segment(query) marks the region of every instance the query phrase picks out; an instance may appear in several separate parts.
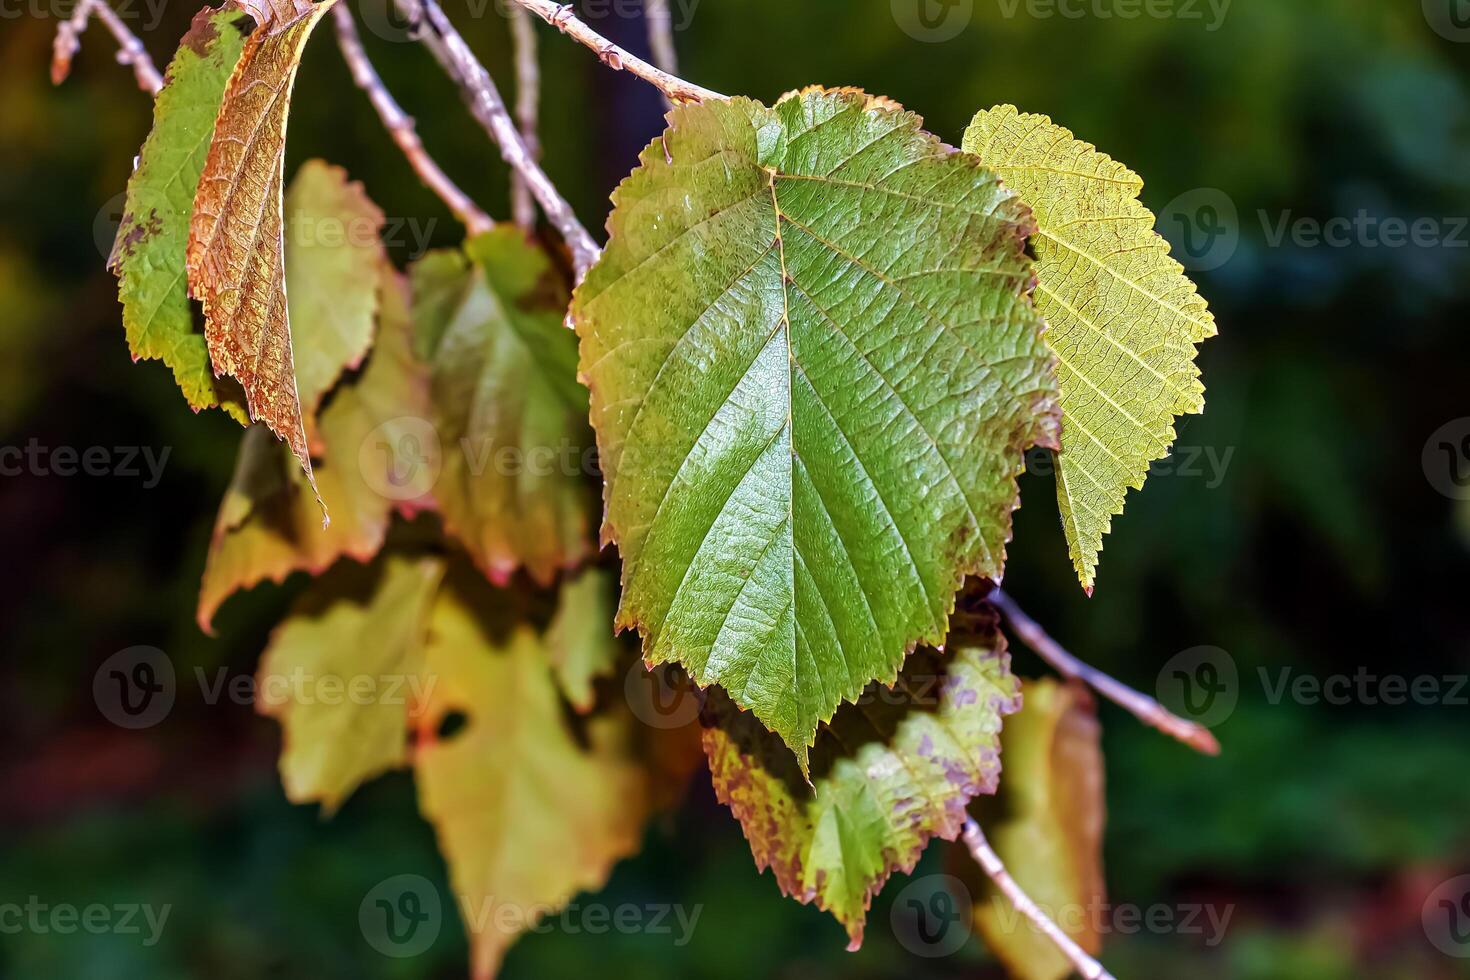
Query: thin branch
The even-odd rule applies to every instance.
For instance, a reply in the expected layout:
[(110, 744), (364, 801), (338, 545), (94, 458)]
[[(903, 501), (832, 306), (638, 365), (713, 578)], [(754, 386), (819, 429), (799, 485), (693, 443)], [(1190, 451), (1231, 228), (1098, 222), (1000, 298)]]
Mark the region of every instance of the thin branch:
[(579, 283), (600, 255), (600, 248), (533, 157), (513, 122), (490, 74), (475, 57), (462, 37), (445, 16), (435, 0), (395, 0), (397, 8), (409, 23), (414, 25), (419, 37), (460, 88), (470, 110), (500, 149), (503, 159), (524, 177), (533, 195), (550, 222), (564, 238), (571, 252), (576, 279)]
[(659, 88), (672, 103), (694, 102), (727, 98), (722, 94), (686, 81), (639, 58), (600, 35), (576, 17), (572, 4), (560, 4), (547, 0), (512, 0), (595, 52), (604, 63), (616, 70), (626, 70)]
[[(510, 9), (516, 76), (515, 116), (521, 136), (532, 159), (539, 161), (541, 155), (538, 135), (539, 99), (540, 84), (536, 32), (529, 15), (523, 8), (516, 6)], [(519, 170), (513, 170), (511, 187), (512, 213), (516, 223), (527, 229), (534, 227), (536, 218), (535, 203), (525, 179)]]
[(1019, 912), (1027, 918), (1053, 942), (1085, 980), (1115, 980), (1102, 965), (1075, 942), (1030, 899), (1013, 879), (989, 844), (979, 825), (972, 819), (967, 818), (964, 826), (963, 839), (974, 858), (997, 887), (1011, 902)]
[(416, 132), (414, 120), (406, 114), (388, 91), (367, 56), (349, 8), (340, 2), (333, 10), (339, 47), (357, 86), (365, 92), (391, 137), (425, 185), (440, 198), (472, 236), (493, 228), (494, 221), (482, 210), (452, 181), (429, 155)]
[(1177, 716), (1155, 700), (1121, 683), (1070, 654), (1035, 621), (1019, 608), (1009, 595), (997, 587), (988, 595), (988, 601), (998, 608), (1018, 637), (1062, 675), (1085, 682), (1105, 697), (1129, 711), (1141, 721), (1208, 755), (1218, 755), (1221, 747), (1214, 735), (1204, 726)]
[[(655, 65), (662, 71), (670, 75), (677, 75), (678, 68), (677, 53), (673, 37), (672, 16), (669, 0), (644, 0), (644, 10), (650, 47)], [(672, 108), (673, 102), (666, 93), (664, 98), (667, 105)]]
[(119, 47), (117, 61), (132, 68), (140, 90), (156, 96), (163, 86), (163, 79), (140, 40), (129, 30), (115, 11), (103, 0), (78, 0), (71, 17), (59, 23), (53, 46), (51, 73), (53, 84), (61, 84), (68, 76), (73, 57), (80, 48), (80, 34), (85, 31), (90, 16), (95, 14), (115, 39)]

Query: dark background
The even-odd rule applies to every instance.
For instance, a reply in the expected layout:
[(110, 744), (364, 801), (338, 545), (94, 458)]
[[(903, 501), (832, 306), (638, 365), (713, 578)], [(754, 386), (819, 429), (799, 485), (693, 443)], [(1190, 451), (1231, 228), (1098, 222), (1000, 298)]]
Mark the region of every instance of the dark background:
[[(1067, 560), (1049, 475), (1028, 476), (1006, 586), (1073, 651), (1150, 693), (1169, 658), (1205, 644), (1227, 651), (1239, 704), (1216, 727), (1225, 755), (1204, 759), (1104, 707), (1110, 819), (1105, 862), (1117, 904), (1234, 907), (1223, 943), (1171, 929), (1112, 935), (1103, 959), (1119, 977), (1440, 978), (1470, 974), (1432, 944), (1420, 910), (1436, 885), (1470, 870), (1470, 705), (1391, 705), (1355, 691), (1339, 705), (1271, 694), (1279, 677), (1440, 677), (1442, 694), (1470, 669), (1470, 506), (1445, 494), (1451, 460), (1425, 443), (1470, 435), (1470, 330), (1470, 37), (1463, 0), (1233, 0), (1221, 22), (1203, 1), (1170, 17), (1112, 18), (1129, 0), (1068, 4), (1072, 18), (1024, 0), (955, 0), (958, 35), (938, 42), (912, 37), (914, 0), (703, 0), (693, 10), (674, 0), (683, 75), (718, 90), (768, 100), (809, 82), (859, 85), (902, 101), (953, 144), (976, 109), (1005, 101), (1052, 116), (1145, 176), (1144, 199), (1179, 246), (1213, 246), (1196, 277), (1221, 326), (1201, 352), (1208, 412), (1180, 422), (1180, 456), (1130, 500), (1107, 543), (1095, 599), (1082, 596)], [(447, 892), (442, 865), (405, 775), (369, 784), (330, 822), (285, 802), (273, 768), (279, 729), (245, 705), (204, 702), (193, 670), (247, 676), (298, 579), (230, 601), (211, 641), (193, 626), (192, 606), (215, 508), (229, 475), (240, 430), (220, 413), (190, 414), (162, 364), (130, 365), (104, 251), (151, 107), (94, 23), (69, 83), (53, 90), (46, 76), (55, 13), (46, 0), (11, 0), (0, 40), (0, 446), (169, 448), (163, 480), (28, 474), (0, 478), (0, 823), (0, 902), (172, 904), (157, 946), (126, 935), (0, 934), (0, 975), (8, 977), (458, 977), (466, 954), (453, 919), (427, 955), (388, 960), (365, 944), (356, 919), (362, 895), (389, 875), (421, 872)], [(643, 855), (620, 866), (600, 902), (703, 904), (692, 943), (676, 949), (668, 936), (551, 933), (523, 938), (506, 963), (506, 977), (998, 976), (977, 940), (944, 959), (911, 957), (889, 926), (896, 879), (874, 906), (864, 950), (851, 955), (831, 918), (782, 898), (700, 776), (684, 807), (650, 829)], [(547, 171), (599, 232), (609, 191), (660, 124), (655, 92), (542, 29)], [(306, 55), (291, 116), (288, 169), (316, 154), (345, 165), (389, 215), (434, 222), (432, 244), (452, 245), (461, 231), (408, 169), (349, 80), (326, 25)], [(508, 215), (505, 169), (425, 51), (402, 40), (379, 0), (362, 0), (370, 52), (439, 161), (496, 216)], [(92, 674), (111, 653), (141, 643), (165, 649), (181, 673), (181, 696), (165, 723), (136, 734), (109, 725), (92, 701)], [(445, 5), (507, 91), (511, 84), (506, 24), (492, 6)], [(162, 68), (194, 10), (173, 2), (159, 16), (133, 0), (126, 14)], [(1273, 232), (1281, 220), (1351, 218), (1370, 219), (1330, 244)], [(1372, 229), (1390, 218), (1433, 220), (1434, 241), (1391, 248)], [(588, 4), (596, 28), (641, 51), (641, 22)], [(1229, 461), (1222, 471), (1182, 466), (1184, 448)], [(943, 870), (936, 844), (918, 874)]]

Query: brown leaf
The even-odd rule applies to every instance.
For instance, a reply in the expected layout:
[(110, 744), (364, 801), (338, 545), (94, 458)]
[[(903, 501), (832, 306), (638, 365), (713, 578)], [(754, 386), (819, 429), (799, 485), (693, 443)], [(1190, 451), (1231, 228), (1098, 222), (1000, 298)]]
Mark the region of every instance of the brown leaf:
[(318, 417), (321, 451), (317, 472), (322, 495), (332, 501), (337, 520), (323, 528), (303, 477), (281, 445), (259, 426), (246, 432), (233, 478), (221, 505), (200, 590), (197, 620), (207, 633), (218, 606), (234, 592), (266, 580), (279, 582), (296, 570), (319, 576), (343, 556), (365, 562), (377, 554), (386, 536), (394, 509), (408, 517), (431, 506), (427, 491), (439, 469), (437, 444), (424, 437), (429, 412), (427, 369), (413, 356), (407, 282), (385, 263), (380, 273), (380, 320), (377, 341), (361, 373), (342, 381)]
[(312, 6), (311, 0), (237, 0), (235, 6), (249, 14), (256, 23), (257, 27), (268, 32), (274, 33), (288, 26), (294, 21), (310, 13)]
[(187, 253), (189, 292), (204, 305), (206, 341), (215, 373), (235, 377), (245, 390), (250, 415), (287, 442), (316, 491), (297, 390), (285, 289), (282, 192), (284, 143), (291, 90), (304, 46), (318, 20), (337, 0), (326, 0), (306, 10), (300, 3), (288, 10), (285, 0), (273, 0), (268, 4), (253, 2), (244, 6), (260, 24), (248, 40), (226, 90), (195, 199)]
[[(1105, 809), (1100, 732), (1093, 699), (1084, 685), (1045, 680), (1025, 682), (1023, 709), (1007, 723), (1001, 742), (1006, 764), (997, 796), (978, 799), (971, 808), (1019, 887), (1087, 952), (1097, 955), (1102, 944), (1099, 917), (1107, 908), (1101, 856)], [(965, 851), (953, 851), (961, 877), (974, 886), (974, 923), (987, 945), (1017, 980), (1059, 980), (1072, 974), (1071, 964), (1042, 933), (1029, 923), (988, 879), (981, 879)]]

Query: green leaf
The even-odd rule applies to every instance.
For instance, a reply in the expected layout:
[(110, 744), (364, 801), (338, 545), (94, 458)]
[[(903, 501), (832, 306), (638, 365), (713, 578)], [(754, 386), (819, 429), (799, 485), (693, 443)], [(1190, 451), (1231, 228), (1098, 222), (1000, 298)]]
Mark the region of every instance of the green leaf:
[[(1091, 693), (1079, 683), (1062, 684), (1049, 679), (1025, 683), (1023, 710), (1007, 721), (1001, 743), (1006, 766), (997, 796), (979, 800), (971, 807), (989, 840), (1022, 891), (1089, 953), (1098, 954), (1102, 944), (1098, 918), (1107, 910), (1101, 855), (1105, 810), (1100, 730)], [(955, 853), (975, 893), (974, 922), (987, 944), (1017, 980), (1063, 980), (1073, 969), (1051, 940), (1035, 928), (988, 879), (978, 875), (968, 854)]]
[(544, 586), (561, 570), (575, 566), (589, 554), (595, 499), (589, 478), (592, 437), (587, 421), (587, 394), (576, 379), (576, 340), (563, 324), (568, 298), (565, 285), (544, 251), (513, 226), (503, 226), (468, 241), (465, 255), (440, 252), (415, 265), (416, 320), (424, 348), (430, 355), (434, 422), (444, 449), (444, 470), (435, 492), (447, 532), (462, 543), (486, 576), (502, 585), (520, 566)]
[(616, 603), (616, 578), (612, 573), (598, 568), (590, 568), (574, 579), (564, 581), (560, 589), (557, 610), (547, 633), (548, 656), (563, 694), (579, 712), (588, 712), (594, 705), (593, 681), (612, 673), (619, 650), (618, 644), (610, 641)]
[(1058, 357), (1057, 375), (1063, 418), (1063, 438), (1058, 470), (1058, 497), (1070, 553), (1081, 584), (1091, 594), (1103, 538), (1122, 509), (1127, 488), (1141, 489), (1151, 461), (1166, 456), (1175, 438), (1174, 416), (1203, 411), (1203, 389), (1195, 362), (1197, 343), (1217, 333), (1213, 316), (1154, 228), (1155, 218), (1137, 199), (1144, 184), (1134, 173), (1042, 115), (1023, 114), (1007, 104), (975, 115), (962, 146), (996, 171), (1034, 210), (1040, 230), (1033, 240), (1037, 263), (1036, 306), (1050, 325), (1045, 337)]
[(955, 839), (963, 827), (966, 806), (975, 795), (994, 792), (1000, 771), (1001, 717), (1020, 708), (1019, 684), (1009, 671), (1009, 657), (992, 615), (984, 612), (956, 631), (946, 654), (925, 648), (911, 656), (893, 688), (871, 684), (859, 704), (843, 706), (816, 738), (809, 786), (781, 742), (717, 691), (710, 692), (706, 708), (705, 746), (716, 794), (739, 818), (759, 868), (771, 868), (783, 893), (831, 912), (848, 930), (851, 950), (860, 947), (869, 902), (894, 871), (911, 872), (930, 838)]
[(220, 406), (242, 423), (248, 423), (242, 391), (230, 380), (217, 381), (212, 372), (203, 334), (196, 330), (185, 279), (185, 252), (195, 188), (205, 163), (217, 113), (229, 77), (244, 46), (243, 27), (248, 24), (238, 10), (205, 8), (196, 15), (166, 72), (165, 85), (155, 101), (153, 127), (140, 152), (138, 164), (129, 180), (124, 211), (109, 265), (118, 276), (125, 334), (134, 360), (163, 359), (190, 405), (195, 411)]
[(432, 505), (427, 495), (439, 468), (438, 448), (425, 419), (429, 412), (427, 371), (411, 352), (409, 300), (404, 279), (386, 266), (380, 268), (380, 322), (378, 342), (361, 373), (341, 383), (319, 416), (321, 447), (316, 484), (335, 515), (330, 526), (324, 527), (310, 487), (286, 447), (276, 442), (264, 427), (254, 426), (246, 433), (231, 482), (218, 515), (204, 573), (197, 615), (200, 626), (208, 632), (217, 607), (231, 594), (267, 579), (279, 582), (295, 570), (319, 574), (343, 556), (366, 562), (382, 547), (394, 509), (408, 516)]
[[(434, 824), (472, 939), (472, 975), (490, 978), (519, 932), (559, 909), (578, 892), (602, 887), (615, 861), (637, 850), (650, 808), (649, 774), (632, 760), (633, 725), (626, 711), (580, 719), (577, 731), (571, 727), (551, 669), (545, 639), (523, 621), (506, 617), (506, 595), (467, 575), (456, 587), (443, 590), (433, 615), (425, 669), (435, 680), (420, 730), (434, 733), (451, 714), (465, 717), (463, 728), (443, 739), (421, 741), (415, 756), (421, 811)], [(615, 644), (609, 630), (604, 642)]]
[(366, 195), (360, 183), (349, 181), (345, 170), (314, 158), (301, 165), (285, 195), (285, 274), (297, 389), (311, 442), (317, 442), (313, 421), (322, 399), (345, 371), (358, 368), (373, 343), (380, 274), (388, 259), (380, 237), (385, 215)]
[(316, 583), (275, 631), (257, 672), (257, 710), (276, 719), (285, 730), (279, 766), (287, 797), (296, 803), (319, 801), (327, 812), (335, 811), (359, 785), (406, 762), (408, 715), (417, 699), (425, 696), (434, 680), (423, 671), (423, 648), (430, 610), (445, 569), (437, 559), (390, 558), (376, 566), (342, 566)]
[(700, 685), (719, 684), (789, 745), (803, 765), (819, 724), (874, 679), (891, 681), (915, 643), (941, 644), (956, 590), (967, 572), (1000, 577), (1025, 446), (1055, 444), (1054, 380), (1040, 322), (1028, 298), (1032, 270), (1022, 248), (1033, 226), (1028, 209), (990, 172), (921, 130), (919, 117), (859, 92), (813, 89), (785, 97), (773, 109), (743, 98), (679, 108), (615, 194), (608, 249), (577, 292), (573, 307), (606, 483), (604, 537), (617, 541), (625, 564), (619, 626), (640, 628), (647, 662), (683, 662)]

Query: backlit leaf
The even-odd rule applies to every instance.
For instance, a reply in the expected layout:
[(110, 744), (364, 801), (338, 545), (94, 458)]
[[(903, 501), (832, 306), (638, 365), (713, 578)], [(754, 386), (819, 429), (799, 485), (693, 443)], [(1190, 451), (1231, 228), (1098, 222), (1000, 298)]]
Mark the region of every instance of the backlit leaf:
[(616, 602), (616, 579), (613, 573), (597, 568), (590, 568), (574, 579), (564, 581), (560, 590), (557, 610), (547, 633), (548, 656), (564, 696), (580, 711), (590, 711), (594, 701), (593, 683), (596, 678), (612, 673), (620, 646), (611, 640)]
[(360, 784), (407, 762), (408, 715), (432, 688), (433, 679), (423, 669), (423, 649), (430, 611), (445, 569), (436, 559), (390, 558), (376, 566), (342, 566), (315, 584), (276, 630), (258, 668), (256, 709), (283, 725), (283, 745), (279, 766), (287, 796), (294, 802), (321, 802), (326, 812), (334, 811)]
[(215, 373), (234, 377), (244, 389), (251, 419), (264, 423), (288, 445), (315, 489), (298, 394), (286, 298), (282, 194), (284, 146), (291, 91), (303, 48), (318, 20), (337, 0), (324, 0), (310, 9), (257, 27), (247, 42), (231, 76), (215, 122), (214, 133), (195, 196), (187, 252), (189, 292), (203, 303), (206, 341)]
[(1020, 708), (1019, 684), (1009, 671), (1009, 657), (992, 615), (983, 613), (955, 631), (946, 654), (925, 648), (910, 657), (893, 688), (872, 683), (857, 704), (843, 706), (818, 736), (811, 757), (810, 787), (781, 743), (749, 714), (739, 712), (721, 692), (711, 690), (706, 708), (705, 744), (716, 794), (739, 818), (759, 868), (771, 868), (783, 893), (830, 911), (848, 931), (851, 950), (860, 947), (869, 902), (893, 872), (911, 872), (930, 838), (955, 839), (963, 827), (966, 805), (978, 794), (993, 793), (1000, 770), (1001, 717)]
[(650, 807), (647, 773), (630, 758), (634, 726), (626, 712), (594, 715), (572, 730), (551, 668), (544, 638), (527, 624), (497, 616), (497, 594), (481, 581), (443, 590), (433, 616), (425, 666), (435, 680), (421, 729), (433, 733), (452, 713), (465, 716), (463, 728), (443, 739), (421, 742), (414, 758), (422, 812), (434, 824), (472, 940), (472, 973), (477, 978), (490, 978), (519, 932), (559, 909), (579, 891), (602, 887), (615, 861), (637, 850)]
[(468, 241), (465, 253), (438, 253), (415, 265), (416, 321), (431, 361), (433, 419), (445, 451), (443, 473), (436, 491), (446, 530), (464, 545), (478, 566), (494, 582), (503, 583), (522, 565), (537, 582), (548, 585), (560, 569), (574, 566), (590, 552), (596, 498), (590, 484), (593, 439), (587, 421), (587, 393), (576, 380), (576, 340), (564, 326), (568, 296), (561, 277), (545, 253), (514, 226), (505, 225)]
[(1212, 313), (1154, 228), (1155, 218), (1137, 199), (1144, 184), (1134, 173), (1042, 115), (1025, 114), (1008, 105), (977, 113), (965, 135), (963, 147), (997, 172), (1034, 210), (1040, 230), (1033, 240), (1037, 263), (1036, 306), (1050, 324), (1045, 338), (1055, 352), (1064, 432), (1057, 479), (1059, 503), (1072, 560), (1083, 586), (1091, 593), (1103, 538), (1122, 509), (1127, 488), (1141, 489), (1151, 461), (1166, 456), (1175, 438), (1174, 416), (1203, 411), (1203, 389), (1195, 362), (1196, 343), (1217, 333)]
[(1027, 208), (987, 170), (921, 130), (919, 117), (856, 91), (809, 89), (768, 107), (742, 98), (674, 109), (667, 132), (642, 153), (641, 164), (615, 192), (608, 249), (576, 294), (573, 307), (606, 484), (604, 538), (617, 541), (624, 563), (620, 626), (640, 628), (648, 662), (681, 661), (701, 685), (720, 684), (805, 760), (819, 723), (876, 679), (891, 681), (914, 644), (943, 642), (956, 588), (966, 573), (1001, 574), (1024, 447), (1056, 444), (1052, 362), (1028, 296), (1032, 273), (1022, 245), (1034, 226)]
[[(1092, 697), (1083, 685), (1045, 680), (1025, 683), (1023, 710), (1007, 721), (1001, 742), (1005, 768), (997, 796), (979, 800), (971, 807), (989, 840), (1022, 891), (1089, 953), (1097, 954), (1101, 948), (1100, 919), (1107, 911), (1101, 856), (1105, 811), (1100, 731)], [(974, 921), (986, 944), (1019, 980), (1059, 980), (1072, 974), (1071, 963), (987, 879), (976, 873), (968, 853), (954, 852), (975, 892)]]
[(297, 390), (309, 434), (314, 435), (314, 417), (321, 401), (344, 371), (357, 368), (372, 345), (378, 300), (377, 282), (388, 259), (379, 235), (385, 219), (380, 209), (366, 196), (360, 183), (349, 181), (345, 170), (315, 159), (301, 165), (285, 195), (285, 273)]
[(408, 515), (431, 505), (427, 494), (438, 471), (438, 449), (427, 430), (428, 386), (426, 370), (412, 354), (406, 282), (386, 266), (381, 269), (379, 339), (362, 372), (341, 384), (318, 417), (322, 454), (316, 475), (318, 488), (331, 505), (335, 519), (325, 528), (310, 488), (286, 446), (276, 442), (262, 426), (252, 427), (245, 435), (232, 481), (218, 515), (201, 587), (197, 618), (207, 632), (215, 611), (230, 594), (268, 579), (278, 582), (298, 569), (319, 575), (343, 555), (365, 562), (379, 551), (395, 508)]
[(196, 330), (185, 278), (186, 247), (195, 189), (204, 167), (216, 116), (228, 80), (245, 44), (242, 30), (248, 23), (237, 10), (204, 8), (196, 15), (166, 72), (165, 85), (155, 101), (153, 127), (140, 152), (138, 164), (129, 181), (122, 220), (109, 264), (119, 277), (119, 295), (129, 347), (134, 359), (163, 359), (189, 403), (196, 411), (220, 405), (241, 423), (248, 422), (242, 392), (230, 380), (218, 381), (212, 373), (203, 333)]

